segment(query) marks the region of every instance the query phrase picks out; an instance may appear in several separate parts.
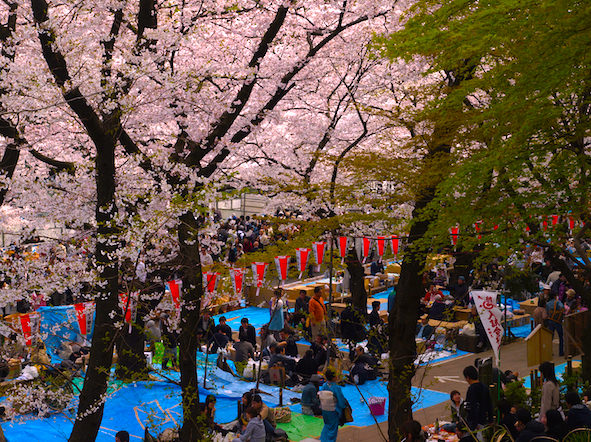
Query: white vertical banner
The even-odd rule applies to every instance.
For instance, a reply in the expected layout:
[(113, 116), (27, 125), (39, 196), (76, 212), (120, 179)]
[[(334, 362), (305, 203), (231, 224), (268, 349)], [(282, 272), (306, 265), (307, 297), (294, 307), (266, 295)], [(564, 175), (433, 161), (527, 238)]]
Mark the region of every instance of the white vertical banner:
[(501, 321), (502, 317), (502, 313), (497, 304), (497, 293), (489, 291), (472, 291), (471, 294), (481, 321), (491, 344), (496, 361), (497, 366), (499, 366), (499, 351), (504, 331)]

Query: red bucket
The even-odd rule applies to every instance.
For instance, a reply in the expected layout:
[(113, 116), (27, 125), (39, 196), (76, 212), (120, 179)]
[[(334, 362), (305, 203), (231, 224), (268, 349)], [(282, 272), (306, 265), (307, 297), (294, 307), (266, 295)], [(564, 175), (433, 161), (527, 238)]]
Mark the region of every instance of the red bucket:
[(368, 401), (369, 406), (371, 414), (374, 416), (379, 416), (384, 415), (385, 412), (385, 408), (386, 398), (380, 397), (370, 397)]

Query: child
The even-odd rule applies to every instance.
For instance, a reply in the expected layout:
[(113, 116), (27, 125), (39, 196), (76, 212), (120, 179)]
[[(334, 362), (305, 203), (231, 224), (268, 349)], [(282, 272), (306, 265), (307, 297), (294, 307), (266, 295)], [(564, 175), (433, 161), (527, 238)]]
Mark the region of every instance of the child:
[(249, 407), (246, 411), (246, 414), (248, 419), (248, 423), (244, 432), (237, 438), (232, 442), (265, 442), (266, 437), (266, 433), (264, 424), (257, 411), (253, 407)]

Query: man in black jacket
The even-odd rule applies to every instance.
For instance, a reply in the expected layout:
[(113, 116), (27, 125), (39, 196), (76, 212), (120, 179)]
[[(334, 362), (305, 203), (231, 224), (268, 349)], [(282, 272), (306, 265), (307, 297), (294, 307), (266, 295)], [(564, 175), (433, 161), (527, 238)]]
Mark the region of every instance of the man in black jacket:
[(453, 296), (457, 304), (466, 306), (469, 302), (469, 285), (465, 282), (465, 277), (460, 275), (458, 279), (456, 284), (450, 285), (448, 287), (452, 296)]
[(219, 319), (219, 323), (214, 329), (214, 333), (220, 332), (221, 333), (227, 336), (229, 341), (233, 341), (232, 331), (229, 325), (227, 325), (225, 316), (221, 316)]
[(277, 345), (285, 347), (285, 355), (293, 357), (298, 357), (298, 349), (295, 336), (287, 329), (285, 328), (280, 331), (280, 336), (281, 340)]
[(239, 328), (239, 335), (242, 334), (245, 338), (245, 340), (249, 342), (256, 348), (256, 331), (254, 327), (250, 324), (248, 318), (241, 318), (241, 325)]
[(515, 425), (519, 431), (519, 435), (515, 442), (529, 442), (535, 437), (545, 435), (545, 426), (540, 422), (536, 420), (532, 420), (529, 410), (523, 408), (519, 408), (516, 413), (516, 417), (517, 421)]
[(586, 405), (582, 404), (580, 397), (577, 392), (568, 392), (565, 396), (565, 401), (569, 409), (566, 414), (566, 420), (569, 430), (580, 428), (591, 428), (591, 411)]
[(464, 378), (469, 385), (464, 403), (466, 412), (466, 422), (471, 430), (476, 430), (482, 428), (491, 422), (493, 417), (492, 410), (492, 404), (488, 387), (478, 380), (478, 370), (473, 366), (467, 366), (463, 371)]

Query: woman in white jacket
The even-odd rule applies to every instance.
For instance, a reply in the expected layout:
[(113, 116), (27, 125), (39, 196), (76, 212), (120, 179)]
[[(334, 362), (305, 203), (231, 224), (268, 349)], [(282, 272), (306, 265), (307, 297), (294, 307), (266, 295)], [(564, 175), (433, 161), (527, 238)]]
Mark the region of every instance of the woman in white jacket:
[(539, 365), (539, 369), (544, 381), (542, 388), (541, 403), (539, 416), (541, 417), (546, 415), (546, 411), (553, 409), (559, 410), (560, 406), (559, 399), (559, 389), (558, 382), (555, 375), (554, 366), (551, 362), (546, 361)]

